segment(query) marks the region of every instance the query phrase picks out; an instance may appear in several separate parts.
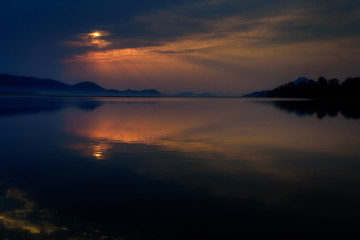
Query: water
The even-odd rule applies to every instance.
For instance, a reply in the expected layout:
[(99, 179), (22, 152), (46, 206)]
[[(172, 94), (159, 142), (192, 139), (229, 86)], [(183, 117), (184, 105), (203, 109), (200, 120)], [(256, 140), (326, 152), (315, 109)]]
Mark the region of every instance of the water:
[(237, 239), (246, 235), (332, 233), (347, 233), (358, 229), (360, 215), (360, 124), (357, 104), (333, 104), (327, 105), (302, 101), (278, 101), (239, 99), (93, 98), (37, 98), (1, 97), (0, 105), (0, 239), (85, 239)]

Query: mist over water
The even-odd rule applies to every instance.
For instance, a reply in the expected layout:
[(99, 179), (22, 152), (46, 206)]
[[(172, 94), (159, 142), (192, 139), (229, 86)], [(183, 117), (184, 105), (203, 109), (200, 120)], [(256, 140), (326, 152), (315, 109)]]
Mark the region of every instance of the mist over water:
[(231, 237), (238, 238), (246, 234), (289, 233), (318, 233), (347, 232), (357, 230), (360, 213), (359, 203), (360, 171), (360, 125), (357, 115), (341, 114), (318, 114), (316, 106), (309, 107), (309, 103), (264, 102), (242, 99), (112, 98), (31, 98), (1, 97), (0, 105), (0, 239), (205, 239)]

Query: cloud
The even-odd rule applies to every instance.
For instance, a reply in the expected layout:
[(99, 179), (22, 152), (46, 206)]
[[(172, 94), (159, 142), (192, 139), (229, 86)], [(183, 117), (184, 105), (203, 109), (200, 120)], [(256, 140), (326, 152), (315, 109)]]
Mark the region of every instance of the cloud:
[(285, 1), (274, 1), (268, 2), (259, 0), (253, 1), (238, 1), (224, 0), (222, 1), (196, 1), (193, 3), (173, 7), (172, 9), (157, 11), (145, 15), (137, 16), (134, 21), (144, 24), (144, 34), (149, 34), (151, 38), (168, 39), (172, 41), (177, 38), (189, 38), (200, 34), (215, 38), (222, 38), (231, 35), (235, 33), (250, 37), (258, 42), (262, 42), (265, 44), (285, 44), (304, 41), (324, 40), (346, 37), (356, 37), (360, 35), (360, 30), (356, 30), (355, 26), (360, 22), (360, 4), (353, 1)]
[(63, 42), (67, 45), (77, 47), (88, 47), (105, 48), (111, 45), (113, 43), (102, 38), (110, 35), (110, 33), (106, 31), (94, 31), (94, 32), (82, 34), (78, 34), (76, 37), (77, 40), (67, 41)]
[[(124, 73), (108, 74), (116, 69), (124, 69), (123, 63), (129, 68), (132, 63), (135, 70), (140, 61), (142, 71), (131, 70), (136, 76), (124, 76), (139, 83), (133, 86), (140, 86), (143, 78), (160, 79), (166, 84), (171, 80), (175, 87), (185, 83), (182, 78), (189, 79), (187, 83), (198, 82), (199, 87), (209, 84), (217, 90), (225, 84), (229, 91), (254, 90), (274, 86), (290, 77), (295, 78), (300, 74), (308, 76), (318, 74), (341, 78), (351, 74), (360, 74), (355, 68), (356, 55), (360, 55), (360, 47), (356, 43), (360, 36), (360, 2), (353, 0), (276, 0), (272, 1), (258, 0), (185, 0), (123, 1), (107, 0), (105, 4), (94, 0), (73, 2), (69, 0), (54, 3), (42, 0), (36, 0), (29, 3), (25, 1), (21, 4), (10, 2), (4, 3), (0, 15), (0, 25), (7, 36), (0, 39), (0, 50), (2, 54), (0, 61), (0, 71), (4, 72), (62, 79), (77, 82), (81, 80), (97, 80), (116, 84), (108, 79), (108, 75), (117, 76)], [(216, 80), (205, 80), (208, 75), (226, 79), (226, 83), (215, 84)], [(69, 75), (69, 69), (86, 69), (81, 74)], [(104, 68), (91, 76), (87, 71), (94, 69)], [(97, 30), (107, 34), (100, 36), (90, 35)], [(111, 63), (111, 70), (107, 67), (103, 68), (104, 63)], [(160, 72), (160, 62), (166, 69)], [(158, 76), (161, 72), (166, 72), (166, 76)], [(167, 69), (172, 69), (174, 77)], [(335, 71), (340, 75), (332, 76)]]
[(76, 62), (110, 62), (133, 61), (142, 61), (146, 60), (151, 61), (155, 61), (162, 55), (170, 55), (193, 54), (197, 54), (202, 51), (209, 48), (214, 47), (220, 43), (213, 41), (182, 40), (177, 42), (166, 43), (160, 46), (145, 47), (131, 48), (115, 49), (111, 49), (102, 51), (89, 51), (83, 54), (75, 55), (68, 59), (64, 60), (65, 63)]

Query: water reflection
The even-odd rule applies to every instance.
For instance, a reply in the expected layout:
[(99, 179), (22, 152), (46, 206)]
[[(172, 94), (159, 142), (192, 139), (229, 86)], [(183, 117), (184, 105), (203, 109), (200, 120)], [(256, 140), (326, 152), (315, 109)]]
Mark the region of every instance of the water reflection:
[(55, 217), (53, 212), (47, 209), (39, 208), (35, 202), (29, 198), (28, 194), (17, 188), (10, 188), (5, 190), (4, 194), (0, 196), (0, 238), (3, 239), (15, 240), (20, 239), (46, 239), (51, 240), (64, 239), (68, 240), (72, 239), (93, 240), (113, 240), (128, 239), (124, 236), (111, 234), (106, 234), (100, 229), (92, 228), (88, 226), (81, 227), (82, 223), (73, 223), (67, 219), (66, 223), (68, 227), (58, 225), (54, 222), (62, 222), (65, 220)]
[[(344, 138), (356, 143), (356, 137), (353, 131), (360, 131), (356, 123), (347, 123), (348, 127), (341, 130), (337, 128), (328, 129), (328, 126), (317, 122), (286, 118), (286, 116), (270, 111), (271, 116), (269, 116), (269, 109), (242, 100), (174, 101), (169, 101), (154, 100), (151, 105), (147, 102), (132, 101), (128, 100), (105, 105), (91, 113), (80, 113), (75, 116), (69, 116), (64, 130), (74, 135), (87, 139), (86, 144), (76, 143), (67, 146), (82, 151), (84, 155), (91, 156), (100, 159), (110, 158), (115, 144), (123, 143), (130, 144), (139, 144), (151, 146), (158, 146), (167, 151), (174, 151), (191, 154), (193, 156), (203, 156), (208, 158), (214, 156), (226, 159), (245, 159), (251, 161), (262, 161), (271, 160), (272, 155), (265, 155), (256, 149), (260, 147), (281, 149), (291, 149), (301, 151), (305, 149), (312, 152), (316, 152), (340, 154), (358, 154), (357, 145), (347, 142), (345, 146)], [(285, 106), (289, 102), (274, 102)], [(302, 106), (307, 102), (291, 103)], [(337, 119), (340, 125), (344, 123), (341, 119)], [(345, 152), (337, 146), (345, 147)], [(313, 138), (308, 138), (310, 133)]]
[[(360, 180), (360, 143), (358, 139), (360, 128), (358, 122), (340, 117), (324, 118), (320, 121), (315, 118), (299, 118), (295, 115), (277, 110), (268, 104), (256, 104), (249, 100), (237, 99), (164, 99), (117, 98), (71, 99), (49, 100), (42, 98), (36, 105), (48, 105), (61, 106), (58, 111), (22, 112), (28, 114), (4, 114), (0, 119), (0, 153), (0, 186), (4, 186), (0, 200), (0, 239), (216, 239), (240, 238), (244, 233), (293, 232), (311, 232), (352, 231), (356, 229), (360, 212), (358, 207)], [(19, 108), (9, 104), (3, 108)]]
[[(339, 172), (330, 169), (336, 165), (330, 164), (330, 160), (338, 159), (355, 158), (360, 155), (359, 143), (355, 132), (360, 133), (360, 129), (357, 123), (338, 118), (335, 122), (315, 122), (310, 119), (303, 120), (272, 111), (268, 107), (239, 100), (177, 101), (155, 101), (151, 104), (137, 101), (113, 102), (91, 113), (82, 113), (68, 118), (64, 130), (82, 139), (80, 143), (76, 141), (66, 146), (75, 149), (82, 155), (104, 160), (109, 160), (109, 164), (117, 164), (133, 169), (136, 173), (154, 178), (208, 189), (212, 195), (243, 199), (255, 197), (267, 199), (281, 203), (286, 194), (266, 192), (237, 185), (243, 180), (243, 176), (253, 175), (270, 182), (283, 181), (294, 184), (308, 182), (308, 166), (302, 164), (314, 158), (321, 162), (328, 158), (327, 166), (321, 164), (310, 167), (319, 176), (324, 176), (321, 169), (327, 169), (326, 174), (332, 174), (343, 179), (359, 181), (357, 169), (345, 167)], [(227, 181), (231, 175), (232, 185)], [(209, 179), (211, 175), (216, 181)]]
[[(0, 212), (0, 221), (5, 228), (13, 230), (21, 229), (32, 234), (51, 234), (58, 230), (62, 230), (66, 231), (66, 228), (60, 228), (55, 226), (50, 223), (49, 219), (51, 219), (51, 212), (46, 209), (38, 209), (37, 204), (27, 197), (27, 194), (18, 189), (7, 189), (5, 195), (6, 196), (0, 196), (0, 199), (2, 203), (2, 208)], [(10, 206), (15, 206), (12, 208), (8, 207)]]
[(95, 109), (100, 106), (101, 106), (102, 102), (96, 100), (96, 98), (90, 99), (92, 98), (67, 98), (45, 97), (0, 97), (0, 116), (7, 116), (27, 114), (32, 114), (48, 112), (53, 112), (61, 110), (66, 108), (75, 107), (79, 109), (90, 111)]
[(335, 117), (339, 114), (343, 115), (345, 118), (352, 119), (360, 119), (360, 101), (358, 100), (347, 101), (343, 100), (335, 101), (327, 100), (329, 101), (323, 100), (324, 101), (318, 100), (308, 101), (275, 101), (271, 102), (274, 106), (278, 108), (287, 112), (295, 114), (299, 116), (309, 116), (316, 115), (318, 119), (322, 119), (325, 117)]

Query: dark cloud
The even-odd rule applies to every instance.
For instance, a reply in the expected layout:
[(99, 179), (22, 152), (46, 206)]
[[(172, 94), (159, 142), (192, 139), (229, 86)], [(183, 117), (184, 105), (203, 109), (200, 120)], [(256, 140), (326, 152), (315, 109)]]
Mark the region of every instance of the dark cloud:
[[(265, 41), (266, 44), (279, 43), (287, 43), (303, 41), (350, 37), (359, 37), (360, 33), (360, 28), (355, 27), (360, 23), (360, 3), (353, 1), (267, 1), (260, 0), (250, 1), (197, 1), (184, 5), (176, 5), (166, 11), (156, 11), (136, 18), (137, 21), (143, 23), (142, 36), (138, 37), (148, 37), (152, 39), (161, 39), (192, 36), (194, 34), (208, 33), (212, 38), (222, 37), (235, 32), (267, 31), (271, 33), (271, 36), (259, 36), (258, 40)], [(230, 19), (234, 20), (232, 22), (228, 21)]]

